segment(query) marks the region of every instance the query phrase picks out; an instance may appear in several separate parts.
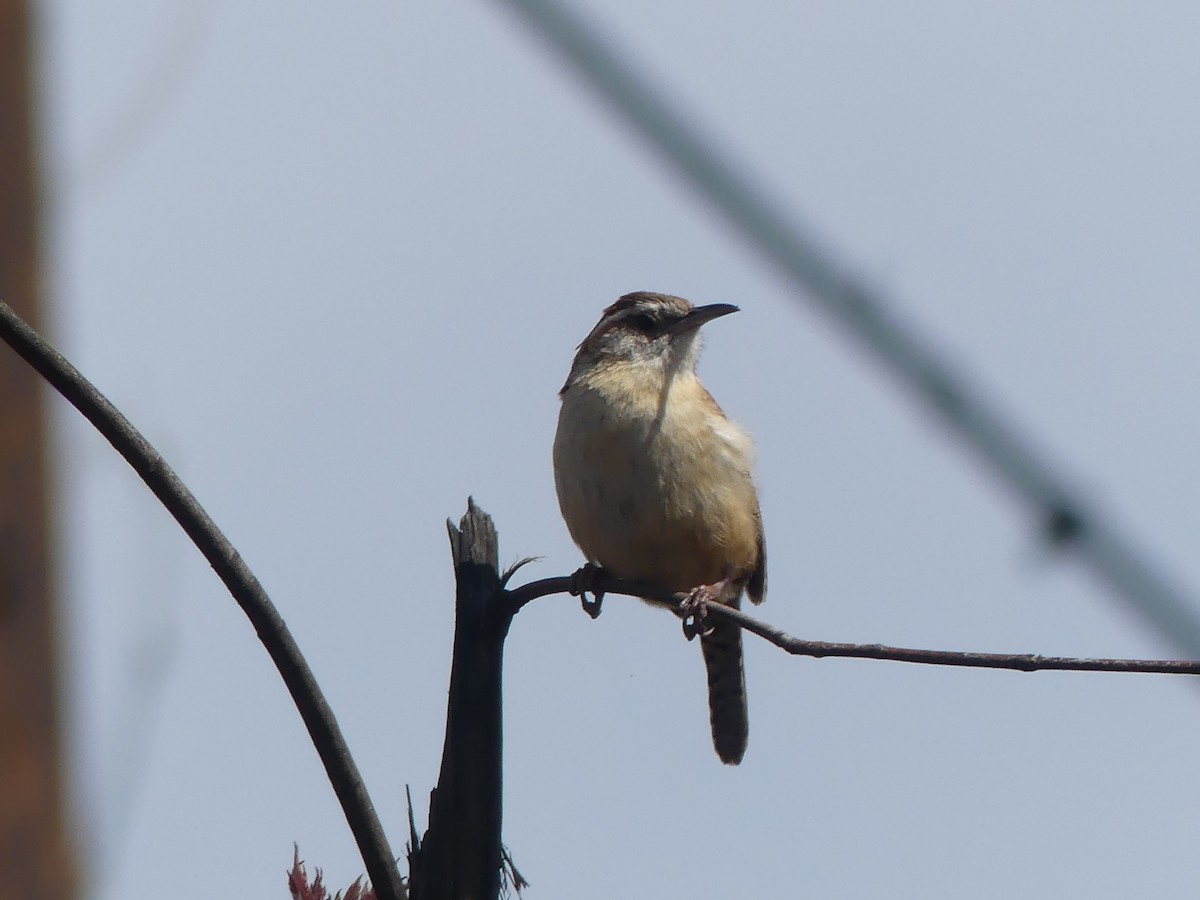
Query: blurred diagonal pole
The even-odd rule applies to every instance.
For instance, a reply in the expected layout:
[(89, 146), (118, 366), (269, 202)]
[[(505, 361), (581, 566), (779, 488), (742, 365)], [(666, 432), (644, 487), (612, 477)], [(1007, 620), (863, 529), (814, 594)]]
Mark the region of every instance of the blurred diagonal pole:
[(773, 198), (779, 195), (758, 183), (729, 155), (724, 153), (591, 24), (567, 4), (550, 0), (504, 0), (504, 4), (543, 41), (641, 138), (763, 256), (780, 269), (805, 296), (844, 329), (984, 460), (993, 472), (1032, 507), (1048, 540), (1058, 547), (1072, 547), (1094, 572), (1175, 650), (1188, 657), (1200, 656), (1200, 611), (1177, 585), (1098, 511), (1089, 508), (1071, 484), (1035, 449), (1037, 444), (946, 363), (928, 342), (889, 311), (885, 296), (862, 282)]
[[(64, 900), (73, 895), (74, 865), (66, 837), (61, 769), (61, 709), (56, 668), (58, 655), (51, 563), (45, 393), (40, 377), (13, 353), (0, 354), (0, 900)], [(39, 321), (39, 194), (37, 177), (31, 6), (23, 0), (0, 0), (0, 296), (7, 297), (29, 320)]]

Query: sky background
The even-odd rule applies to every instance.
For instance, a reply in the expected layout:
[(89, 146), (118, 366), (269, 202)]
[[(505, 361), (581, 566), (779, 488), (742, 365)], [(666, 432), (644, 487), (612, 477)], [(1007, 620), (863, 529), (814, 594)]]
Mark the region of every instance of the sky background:
[[(612, 299), (636, 289), (741, 305), (742, 313), (709, 326), (700, 374), (725, 409), (754, 433), (771, 572), (764, 618), (800, 637), (925, 647), (1093, 656), (1167, 656), (1172, 650), (1078, 564), (1041, 546), (1036, 520), (885, 373), (720, 223), (497, 4), (210, 2), (93, 4), (48, 0), (39, 7), (52, 339), (162, 450), (266, 585), (329, 696), (398, 854), (407, 834), (404, 788), (411, 785), (421, 827), (440, 758), (453, 623), (453, 580), (444, 525), (472, 496), (497, 520), (502, 561), (541, 556), (517, 581), (570, 573), (582, 561), (559, 518), (549, 462), (559, 389), (577, 344)], [(612, 3), (586, 6), (595, 22), (991, 399), (1038, 436), (1039, 446), (1174, 579), (1200, 589), (1196, 395), (1200, 218), (1200, 12), (1168, 3)], [(701, 658), (669, 615), (615, 596), (595, 623), (566, 597), (540, 599), (518, 616), (506, 645), (504, 838), (536, 898), (1181, 895), (1198, 882), (1200, 689), (1171, 677), (969, 671), (865, 661), (796, 659), (749, 638), (750, 748), (740, 768), (721, 767), (710, 747)], [(64, 402), (55, 402), (73, 788), (88, 898), (284, 897), (293, 841), (333, 886), (346, 886), (363, 868), (306, 732), (249, 624), (187, 539), (115, 453)]]

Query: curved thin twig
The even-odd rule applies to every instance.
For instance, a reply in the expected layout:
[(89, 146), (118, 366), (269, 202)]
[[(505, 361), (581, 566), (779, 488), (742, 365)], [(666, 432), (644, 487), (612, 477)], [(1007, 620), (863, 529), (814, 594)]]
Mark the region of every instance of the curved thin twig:
[(1200, 619), (1190, 592), (1123, 533), (1112, 518), (1089, 505), (1058, 464), (1044, 455), (1033, 435), (990, 400), (917, 329), (906, 324), (885, 294), (863, 279), (785, 205), (786, 192), (753, 176), (748, 168), (702, 131), (698, 121), (693, 119), (640, 69), (634, 56), (604, 36), (606, 29), (565, 0), (505, 0), (505, 4), (636, 134), (697, 197), (708, 202), (716, 213), (796, 287), (795, 300), (812, 302), (856, 340), (986, 464), (987, 468), (1031, 508), (1050, 547), (1071, 548), (1117, 596), (1144, 618), (1169, 644), (1190, 655), (1200, 652)]
[[(1146, 673), (1200, 675), (1200, 661), (1184, 660), (1157, 660), (1051, 657), (1034, 654), (1010, 654), (928, 650), (893, 647), (880, 644), (858, 644), (805, 640), (794, 637), (739, 610), (718, 604), (709, 604), (706, 614), (734, 623), (791, 654), (818, 658), (827, 657), (861, 658), (947, 666), (1003, 669), (1029, 672), (1043, 670)], [(590, 585), (601, 594), (619, 594), (647, 599), (681, 616), (691, 614), (682, 606), (685, 595), (615, 578), (600, 569), (590, 575)], [(508, 592), (508, 601), (513, 614), (537, 597), (571, 592), (573, 577), (555, 577), (532, 582)]]
[(0, 300), (0, 336), (90, 421), (140, 476), (194, 542), (250, 620), (288, 688), (326, 770), (361, 853), (369, 877), (379, 897), (398, 900), (405, 895), (394, 857), (371, 801), (332, 712), (302, 654), (269, 597), (240, 555), (163, 458), (113, 404), (4, 302)]

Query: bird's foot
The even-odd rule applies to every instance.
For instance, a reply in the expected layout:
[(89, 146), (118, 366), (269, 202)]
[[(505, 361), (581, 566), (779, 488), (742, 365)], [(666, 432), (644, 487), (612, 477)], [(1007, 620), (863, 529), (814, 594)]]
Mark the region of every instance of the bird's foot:
[[(570, 576), (568, 591), (573, 596), (579, 596), (582, 610), (595, 620), (601, 613), (601, 606), (604, 592), (596, 589), (595, 585), (603, 570), (591, 563), (587, 563)], [(592, 600), (588, 600), (588, 593), (592, 594)]]
[(710, 585), (700, 585), (693, 588), (687, 593), (680, 606), (683, 632), (686, 639), (691, 641), (698, 635), (702, 636), (711, 632), (712, 627), (705, 624), (708, 604), (720, 602), (720, 598), (729, 585), (727, 578)]

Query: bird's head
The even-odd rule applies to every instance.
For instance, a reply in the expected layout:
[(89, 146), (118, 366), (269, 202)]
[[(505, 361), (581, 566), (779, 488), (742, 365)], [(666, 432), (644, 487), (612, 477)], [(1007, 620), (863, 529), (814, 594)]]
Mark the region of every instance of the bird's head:
[(738, 311), (738, 307), (730, 304), (715, 304), (697, 307), (681, 297), (651, 292), (634, 292), (623, 296), (605, 310), (597, 324), (579, 346), (564, 392), (581, 375), (593, 366), (619, 362), (648, 365), (668, 375), (682, 371), (694, 371), (701, 344), (699, 330), (702, 325), (716, 318)]

